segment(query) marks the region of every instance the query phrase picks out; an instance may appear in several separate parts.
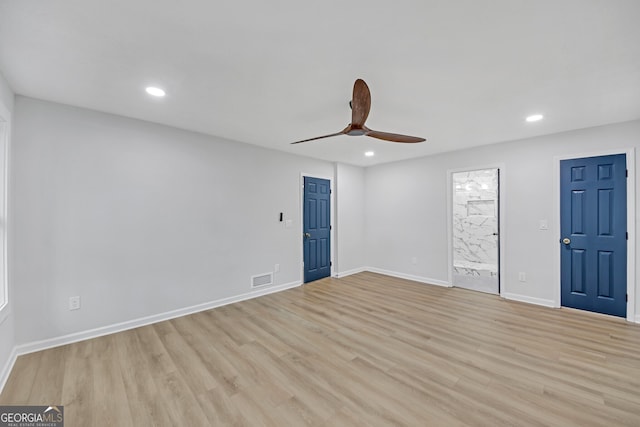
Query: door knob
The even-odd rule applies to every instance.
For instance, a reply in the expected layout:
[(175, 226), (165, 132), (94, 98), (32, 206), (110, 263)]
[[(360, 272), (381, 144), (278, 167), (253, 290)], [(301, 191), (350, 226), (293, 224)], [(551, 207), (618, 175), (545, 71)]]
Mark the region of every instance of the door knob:
[(310, 238), (311, 236), (311, 234), (307, 232), (305, 232), (304, 235), (305, 238)]
[(571, 242), (572, 241), (568, 238), (566, 237), (562, 239), (562, 243), (566, 245), (569, 245)]

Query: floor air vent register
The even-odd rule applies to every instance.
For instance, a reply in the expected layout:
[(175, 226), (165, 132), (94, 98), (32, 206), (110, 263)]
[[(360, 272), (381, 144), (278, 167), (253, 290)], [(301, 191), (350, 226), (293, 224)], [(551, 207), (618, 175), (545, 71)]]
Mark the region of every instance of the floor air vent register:
[(260, 287), (269, 285), (273, 284), (273, 273), (266, 273), (264, 274), (256, 275), (251, 277), (251, 284), (252, 288)]

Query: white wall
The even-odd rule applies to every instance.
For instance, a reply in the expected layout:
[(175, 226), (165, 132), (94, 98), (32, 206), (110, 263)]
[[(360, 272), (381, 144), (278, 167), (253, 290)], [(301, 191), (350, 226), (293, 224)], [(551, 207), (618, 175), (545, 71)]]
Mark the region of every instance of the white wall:
[(364, 203), (365, 188), (364, 183), (364, 168), (338, 163), (336, 167), (337, 194), (336, 201), (336, 226), (338, 236), (337, 255), (337, 275), (342, 276), (361, 271), (366, 264), (364, 247), (365, 235), (364, 218), (365, 220)]
[(0, 73), (0, 102), (4, 107), (7, 110), (11, 113), (13, 111), (14, 103), (14, 94), (1, 72)]
[[(277, 262), (281, 271), (275, 275), (275, 285), (300, 284), (301, 243), (300, 228), (300, 173), (334, 176), (334, 164), (107, 114), (17, 96), (12, 161), (14, 242), (11, 265), (16, 296), (16, 336), (19, 344), (48, 339), (204, 303), (250, 293), (250, 276), (273, 271)], [(67, 309), (69, 296), (80, 295), (82, 308), (74, 312)], [(278, 220), (280, 211), (294, 223), (290, 229)]]
[(434, 156), (371, 167), (366, 170), (365, 192), (366, 232), (366, 258), (368, 266), (385, 273), (392, 273), (427, 282), (442, 284), (448, 279), (446, 233), (447, 216), (446, 195), (447, 178), (440, 156)]
[[(9, 279), (9, 297), (8, 304), (0, 313), (0, 391), (4, 383), (13, 364), (13, 357), (12, 352), (15, 344), (14, 327), (14, 308), (13, 299), (14, 295), (13, 288)], [(0, 72), (0, 119), (8, 122), (11, 129), (14, 102), (14, 95), (11, 89)]]
[[(628, 148), (640, 147), (640, 120), (488, 146), (373, 167), (366, 169), (366, 232), (367, 262), (372, 267), (447, 284), (449, 280), (447, 214), (447, 170), (473, 168), (500, 163), (505, 166), (502, 172), (505, 185), (500, 191), (505, 201), (502, 261), (506, 271), (502, 281), (503, 292), (532, 302), (549, 303), (557, 299), (557, 285), (555, 249), (559, 239), (557, 204), (557, 184), (554, 179), (558, 157), (587, 155), (605, 150), (618, 150), (624, 153)], [(549, 231), (538, 230), (539, 219), (548, 219)], [(518, 282), (518, 272), (527, 272), (527, 283)], [(640, 307), (640, 292), (636, 292), (636, 307)], [(418, 258), (415, 265), (410, 262), (412, 257)]]
[[(552, 301), (556, 297), (553, 248), (557, 245), (554, 170), (556, 156), (579, 155), (608, 148), (624, 149), (640, 145), (640, 122), (625, 123), (478, 148), (367, 168), (323, 162), (149, 123), (17, 96), (15, 105), (11, 165), (11, 193), (10, 266), (14, 316), (0, 326), (4, 354), (8, 354), (14, 342), (22, 344), (51, 339), (250, 293), (249, 276), (271, 271), (277, 262), (282, 270), (274, 276), (276, 286), (300, 283), (300, 173), (334, 177), (337, 275), (346, 274), (366, 267), (442, 284), (448, 284), (447, 170), (503, 164), (505, 209), (503, 291), (536, 302)], [(67, 309), (69, 296), (81, 295), (83, 308), (75, 312)], [(549, 219), (550, 231), (538, 231), (538, 219)], [(278, 220), (279, 211), (294, 223), (287, 229)], [(527, 272), (528, 282), (517, 282), (518, 271)]]

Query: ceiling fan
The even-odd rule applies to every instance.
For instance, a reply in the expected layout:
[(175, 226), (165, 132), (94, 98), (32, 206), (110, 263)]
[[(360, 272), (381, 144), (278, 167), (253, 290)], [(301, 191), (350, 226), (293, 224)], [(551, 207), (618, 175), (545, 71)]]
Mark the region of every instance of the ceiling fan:
[(359, 136), (364, 135), (382, 140), (401, 143), (417, 143), (425, 141), (425, 138), (404, 135), (377, 131), (369, 129), (364, 124), (369, 114), (371, 103), (370, 91), (366, 83), (361, 79), (357, 79), (354, 84), (352, 101), (350, 103), (352, 110), (352, 121), (346, 128), (339, 132), (294, 142), (290, 144), (296, 144), (340, 135)]

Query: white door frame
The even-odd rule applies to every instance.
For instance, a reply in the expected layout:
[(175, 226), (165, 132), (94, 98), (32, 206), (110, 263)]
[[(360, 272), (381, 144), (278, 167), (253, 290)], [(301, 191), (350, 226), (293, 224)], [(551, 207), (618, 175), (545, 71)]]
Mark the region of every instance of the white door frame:
[[(9, 208), (8, 204), (9, 196), (9, 170), (10, 166), (9, 161), (10, 156), (11, 124), (11, 113), (0, 101), (0, 147), (2, 150), (0, 157), (0, 172), (2, 175), (1, 185), (3, 185), (1, 194), (3, 198), (0, 202), (0, 218), (4, 223), (2, 232), (0, 236), (0, 244), (2, 248), (0, 256), (0, 292), (2, 296), (0, 299), (0, 325), (4, 322), (9, 315), (11, 309), (9, 289), (8, 254), (9, 216)], [(0, 379), (0, 386), (2, 385)]]
[(465, 172), (489, 169), (499, 169), (499, 189), (498, 198), (499, 202), (498, 207), (499, 212), (498, 217), (499, 234), (498, 238), (499, 262), (499, 294), (502, 298), (505, 292), (504, 279), (505, 278), (506, 252), (505, 248), (506, 236), (505, 232), (506, 228), (506, 168), (504, 163), (495, 163), (491, 164), (452, 169), (447, 169), (447, 219), (448, 241), (448, 278), (449, 286), (453, 286), (453, 273), (454, 269), (453, 264), (453, 194), (452, 190), (454, 173)]
[(561, 283), (560, 242), (561, 223), (560, 200), (560, 166), (561, 160), (619, 154), (626, 154), (626, 161), (628, 173), (627, 183), (627, 230), (628, 234), (627, 251), (627, 293), (628, 297), (627, 304), (627, 321), (640, 323), (640, 318), (636, 317), (635, 290), (635, 283), (636, 267), (635, 262), (636, 232), (635, 228), (636, 200), (635, 177), (635, 147), (620, 149), (610, 149), (594, 152), (580, 152), (554, 157), (554, 188), (555, 193), (553, 210), (556, 220), (556, 227), (558, 234), (554, 248), (555, 299), (554, 303), (557, 308), (561, 307)]

